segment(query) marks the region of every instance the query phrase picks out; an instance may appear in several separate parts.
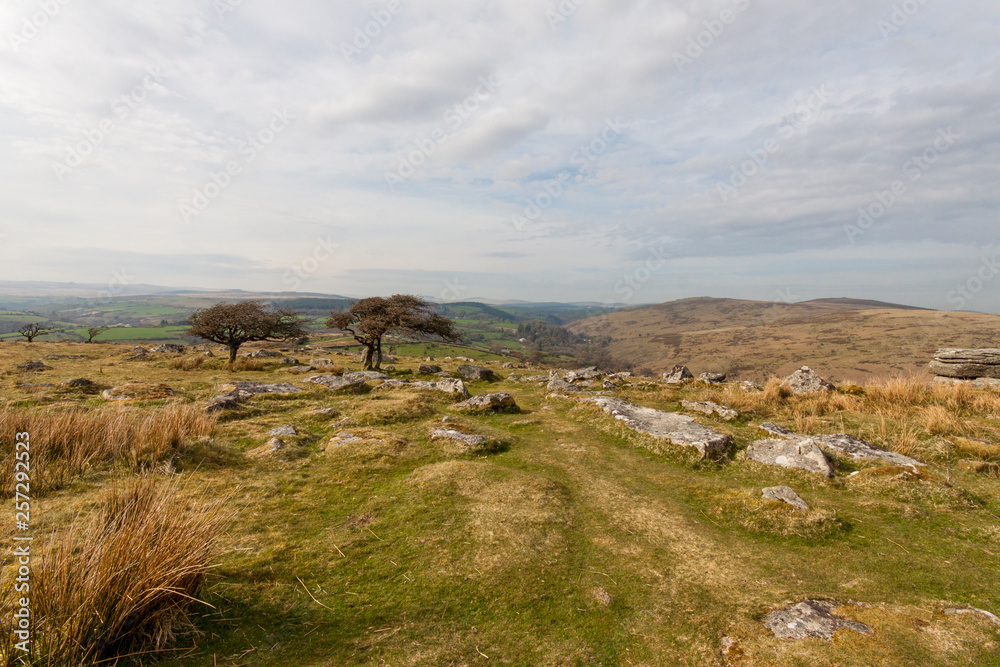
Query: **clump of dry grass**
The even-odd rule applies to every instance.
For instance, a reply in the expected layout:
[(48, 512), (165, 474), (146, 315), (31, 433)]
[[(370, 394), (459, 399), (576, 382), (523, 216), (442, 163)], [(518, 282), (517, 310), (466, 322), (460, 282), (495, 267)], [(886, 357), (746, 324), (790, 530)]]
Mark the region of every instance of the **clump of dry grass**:
[[(12, 434), (22, 432), (30, 433), (31, 486), (34, 494), (43, 493), (65, 485), (89, 469), (120, 462), (135, 470), (141, 470), (176, 452), (186, 440), (211, 434), (215, 427), (217, 417), (190, 406), (173, 405), (152, 410), (116, 406), (94, 410), (69, 409), (64, 411), (25, 409), (6, 407), (0, 408), (0, 432)], [(13, 455), (14, 439), (10, 437), (0, 443), (0, 495), (14, 494), (16, 461)]]
[[(115, 662), (117, 657), (129, 654), (160, 651), (169, 646), (180, 634), (195, 630), (189, 614), (198, 602), (196, 598), (215, 559), (217, 538), (231, 517), (227, 498), (189, 503), (184, 500), (189, 485), (179, 480), (164, 483), (151, 476), (142, 476), (123, 486), (113, 486), (92, 516), (76, 518), (67, 530), (54, 537), (45, 556), (35, 561), (32, 580), (33, 652), (27, 664), (50, 667)], [(10, 664), (19, 657), (6, 654), (0, 664)], [(14, 601), (8, 598), (2, 606), (9, 609)], [(4, 613), (5, 625), (10, 614)]]
[(168, 363), (168, 367), (172, 369), (188, 371), (200, 369), (204, 366), (206, 357), (202, 356), (195, 356), (193, 357), (180, 357), (172, 359)]
[(894, 414), (900, 414), (913, 407), (924, 405), (929, 401), (930, 393), (925, 382), (912, 378), (893, 378), (885, 380), (879, 380), (868, 383), (864, 389), (863, 405), (865, 409), (871, 412), (884, 412)]
[(236, 372), (259, 371), (267, 370), (270, 366), (265, 360), (247, 357), (239, 357), (231, 363), (226, 362), (226, 368), (231, 371)]
[(915, 456), (919, 447), (919, 440), (917, 427), (905, 420), (894, 420), (886, 409), (880, 409), (875, 412), (878, 419), (877, 424), (869, 428), (870, 435), (868, 436), (875, 444), (907, 456)]

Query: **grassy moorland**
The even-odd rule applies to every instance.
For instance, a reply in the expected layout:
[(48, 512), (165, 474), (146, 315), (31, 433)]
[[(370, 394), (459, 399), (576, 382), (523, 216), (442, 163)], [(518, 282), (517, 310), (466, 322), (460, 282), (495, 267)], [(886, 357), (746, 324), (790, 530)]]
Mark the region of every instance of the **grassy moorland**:
[[(448, 395), (399, 388), (337, 397), (270, 359), (240, 360), (232, 371), (220, 359), (193, 351), (129, 360), (130, 346), (35, 342), (0, 344), (2, 448), (9, 459), (15, 430), (29, 430), (39, 470), (33, 480), (34, 575), (52, 591), (46, 613), (65, 622), (43, 645), (64, 652), (69, 629), (104, 659), (131, 652), (119, 665), (245, 666), (438, 665), (1000, 665), (1000, 630), (981, 617), (944, 615), (942, 609), (970, 606), (1000, 613), (1000, 393), (885, 380), (813, 397), (789, 397), (773, 382), (762, 392), (691, 384), (676, 388), (636, 378), (610, 393), (644, 406), (682, 412), (681, 399), (717, 401), (741, 412), (733, 423), (697, 414), (698, 421), (734, 437), (728, 455), (713, 462), (631, 431), (585, 404), (549, 394), (543, 383), (512, 381), (510, 374), (539, 375), (540, 369), (500, 369), (497, 382), (470, 382), (471, 393), (510, 392), (521, 413), (472, 417), (457, 413)], [(919, 472), (871, 461), (837, 460), (834, 479), (748, 462), (741, 455), (768, 419), (803, 433), (852, 433), (930, 464)], [(832, 640), (778, 641), (761, 623), (765, 613), (805, 599), (837, 600), (842, 615), (873, 627), (869, 637), (843, 630)], [(240, 412), (205, 415), (204, 402), (230, 381), (292, 382), (305, 392), (252, 398)], [(447, 415), (455, 428), (492, 437), (493, 446), (471, 451), (428, 436)], [(791, 485), (812, 507), (807, 513), (760, 498), (761, 487)], [(98, 392), (130, 382), (152, 385), (146, 399), (110, 404)], [(390, 374), (401, 379), (438, 379), (416, 374), (423, 357), (399, 357)], [(289, 423), (299, 430), (278, 453), (269, 452), (266, 431)], [(354, 357), (327, 351), (292, 351), (301, 361), (328, 356), (348, 371), (361, 368)], [(131, 560), (142, 561), (134, 577), (113, 576)], [(326, 449), (331, 437), (348, 432), (358, 439)], [(50, 369), (26, 372), (16, 365), (43, 360)], [(61, 383), (82, 376), (97, 387), (67, 387)], [(10, 479), (3, 479), (4, 501), (13, 517)], [(723, 636), (737, 643), (724, 658)], [(447, 372), (463, 362), (438, 359)], [(116, 614), (133, 620), (108, 628)], [(84, 610), (66, 622), (66, 608)], [(7, 629), (9, 596), (1, 618)]]

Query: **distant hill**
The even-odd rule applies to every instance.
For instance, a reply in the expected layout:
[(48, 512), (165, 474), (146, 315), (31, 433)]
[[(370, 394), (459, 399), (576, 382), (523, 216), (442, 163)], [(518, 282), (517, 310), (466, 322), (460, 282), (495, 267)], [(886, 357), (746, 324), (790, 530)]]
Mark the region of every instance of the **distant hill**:
[(696, 374), (703, 371), (724, 371), (735, 377), (761, 379), (774, 375), (784, 376), (806, 364), (823, 374), (839, 380), (862, 381), (874, 376), (909, 375), (928, 376), (927, 365), (936, 349), (944, 347), (995, 347), (1000, 345), (1000, 315), (936, 311), (874, 301), (847, 299), (823, 299), (793, 304), (709, 298), (695, 298), (635, 308), (573, 322), (568, 328), (579, 333), (611, 337), (610, 352), (614, 357), (661, 373), (675, 364), (686, 364)]

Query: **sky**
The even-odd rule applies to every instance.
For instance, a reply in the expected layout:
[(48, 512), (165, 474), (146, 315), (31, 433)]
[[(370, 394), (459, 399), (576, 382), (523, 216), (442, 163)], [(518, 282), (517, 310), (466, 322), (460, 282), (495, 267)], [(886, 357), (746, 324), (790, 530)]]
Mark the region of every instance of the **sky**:
[(5, 0), (0, 12), (0, 279), (160, 285), (368, 296), (404, 292), (446, 300), (477, 298), (641, 304), (703, 295), (790, 302), (823, 297), (871, 298), (935, 308), (1000, 312), (1000, 39), (1000, 5), (994, 0), (719, 0), (691, 2), (640, 0), (396, 0), (351, 1), (175, 0), (164, 2), (85, 0)]

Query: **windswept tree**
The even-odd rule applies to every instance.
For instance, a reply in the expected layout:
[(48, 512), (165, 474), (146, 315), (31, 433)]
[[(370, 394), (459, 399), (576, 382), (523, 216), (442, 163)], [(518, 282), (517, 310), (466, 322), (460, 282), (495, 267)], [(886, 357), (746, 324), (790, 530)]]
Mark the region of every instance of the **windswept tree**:
[(29, 343), (33, 342), (34, 338), (53, 332), (56, 328), (37, 322), (23, 325), (18, 332), (21, 336), (25, 337)]
[(94, 343), (94, 338), (110, 329), (110, 327), (102, 326), (96, 326), (87, 328), (87, 343)]
[(356, 341), (364, 346), (363, 361), (365, 370), (379, 369), (382, 359), (382, 338), (388, 334), (408, 334), (436, 336), (447, 341), (460, 341), (461, 337), (456, 330), (452, 321), (432, 311), (431, 305), (419, 297), (408, 295), (394, 295), (390, 297), (370, 297), (358, 301), (348, 310), (332, 314), (326, 321), (327, 327), (343, 331), (353, 336)]
[(306, 320), (296, 311), (289, 309), (269, 310), (262, 302), (246, 301), (233, 304), (220, 303), (192, 314), (189, 319), (191, 326), (187, 333), (228, 347), (230, 364), (235, 361), (240, 346), (245, 343), (255, 341), (276, 341), (293, 339), (306, 335), (304, 327)]

